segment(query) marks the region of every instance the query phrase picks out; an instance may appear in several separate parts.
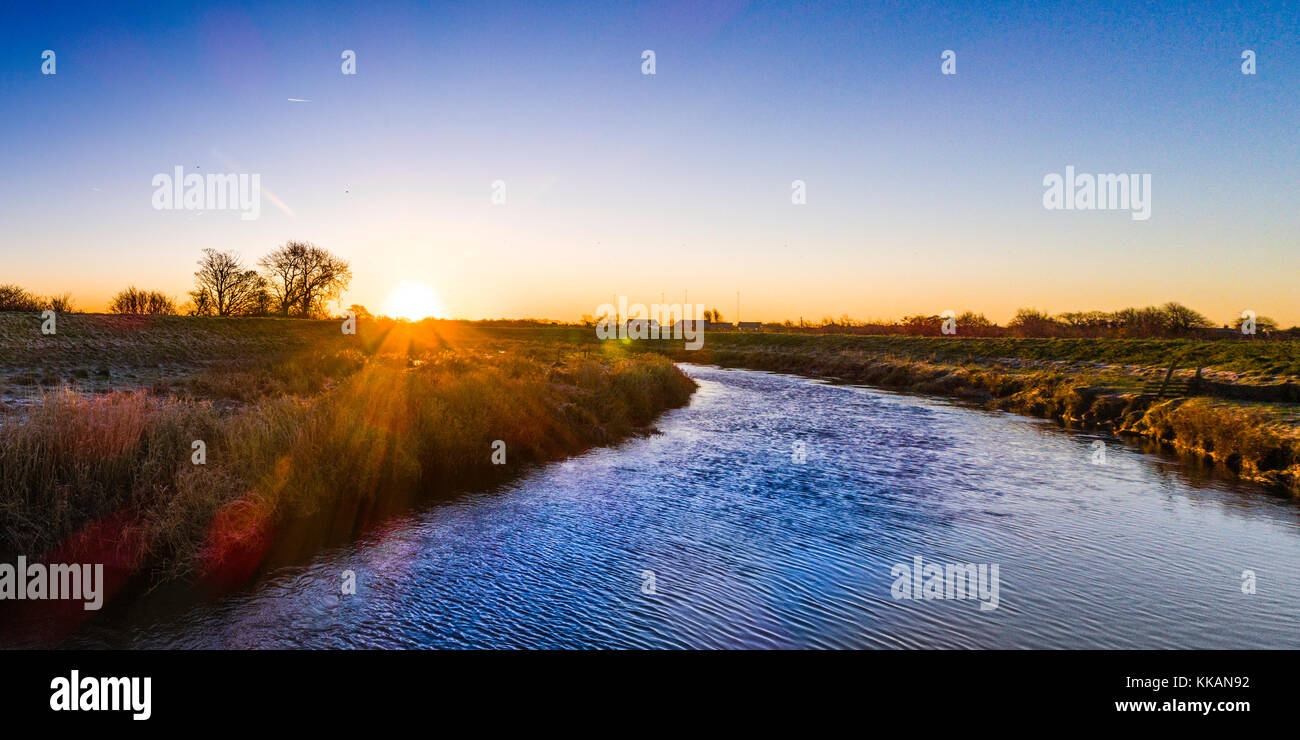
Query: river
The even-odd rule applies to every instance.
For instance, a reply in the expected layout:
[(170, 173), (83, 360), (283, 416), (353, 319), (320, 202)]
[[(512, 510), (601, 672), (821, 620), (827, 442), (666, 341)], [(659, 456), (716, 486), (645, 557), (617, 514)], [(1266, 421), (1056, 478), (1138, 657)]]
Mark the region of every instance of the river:
[[(540, 469), (496, 490), (459, 496), (398, 517), (349, 545), (320, 552), (310, 561), (270, 571), (241, 591), (202, 601), (151, 596), (103, 611), (66, 644), (71, 647), (340, 648), (902, 648), (1300, 648), (1300, 508), (1292, 500), (1152, 454), (1110, 436), (1066, 431), (1048, 421), (979, 410), (940, 400), (767, 373), (682, 365), (701, 386), (689, 406), (662, 416), (656, 434)], [(901, 599), (893, 570), (919, 556), (925, 563), (997, 565), (997, 607), (986, 599)], [(342, 593), (346, 570), (355, 574), (356, 593)], [(1255, 593), (1242, 592), (1252, 571)]]

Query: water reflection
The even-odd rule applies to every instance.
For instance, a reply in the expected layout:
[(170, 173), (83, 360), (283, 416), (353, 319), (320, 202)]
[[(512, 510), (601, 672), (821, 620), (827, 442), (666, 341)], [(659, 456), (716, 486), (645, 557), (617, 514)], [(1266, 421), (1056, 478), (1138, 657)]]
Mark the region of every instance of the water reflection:
[[(549, 467), (493, 492), (470, 494), (395, 519), (348, 546), (324, 551), (304, 564), (277, 569), (246, 591), (198, 604), (163, 594), (103, 613), (71, 646), (210, 647), (1115, 647), (1300, 647), (1300, 510), (1289, 501), (1101, 435), (1065, 432), (1049, 422), (965, 408), (934, 400), (750, 371), (687, 366), (701, 387), (690, 406), (664, 416), (659, 434)], [(930, 562), (997, 563), (1002, 577), (999, 608), (982, 612), (973, 601), (893, 599), (890, 568), (920, 555)], [(339, 594), (344, 570), (357, 574), (357, 594)], [(1242, 571), (1257, 573), (1258, 594), (1241, 593)], [(1106, 464), (1092, 464), (1092, 441), (1106, 443)], [(655, 594), (643, 594), (644, 570), (654, 572)]]

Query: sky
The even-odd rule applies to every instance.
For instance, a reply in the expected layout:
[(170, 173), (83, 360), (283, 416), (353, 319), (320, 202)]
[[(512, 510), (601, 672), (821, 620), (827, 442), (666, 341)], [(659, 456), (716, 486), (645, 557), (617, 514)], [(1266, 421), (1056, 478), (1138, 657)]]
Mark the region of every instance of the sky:
[[(4, 3), (0, 15), (0, 280), (43, 294), (70, 292), (82, 309), (96, 310), (128, 284), (185, 298), (202, 249), (236, 250), (250, 263), (287, 240), (307, 240), (350, 260), (354, 277), (343, 303), (382, 309), (394, 291), (428, 288), (444, 316), (579, 318), (616, 299), (702, 303), (748, 321), (848, 315), (865, 320), (973, 309), (1003, 323), (1021, 306), (1058, 312), (1182, 301), (1222, 324), (1247, 311), (1300, 325), (1300, 3), (1196, 2), (780, 3), (726, 2), (342, 3)], [(236, 210), (155, 210), (153, 177), (181, 166), (184, 173), (258, 173), (263, 196), (257, 219), (244, 220)], [(1135, 221), (1128, 210), (1048, 210), (1043, 179), (1069, 166), (1081, 173), (1151, 174), (1151, 218)], [(942, 74), (943, 51), (955, 51), (956, 74)], [(355, 51), (355, 75), (343, 74), (342, 51)], [(1241, 73), (1246, 49), (1256, 52), (1256, 74)], [(46, 49), (55, 51), (55, 74), (41, 74)], [(792, 203), (794, 180), (805, 183), (806, 203)], [(654, 50), (655, 74), (643, 74), (644, 50)]]

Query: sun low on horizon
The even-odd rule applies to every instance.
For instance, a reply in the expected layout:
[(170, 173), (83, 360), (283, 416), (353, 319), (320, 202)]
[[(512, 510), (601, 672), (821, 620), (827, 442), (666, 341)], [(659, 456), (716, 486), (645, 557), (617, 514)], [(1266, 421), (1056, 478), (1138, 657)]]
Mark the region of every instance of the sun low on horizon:
[(381, 312), (387, 316), (415, 321), (431, 317), (437, 318), (446, 316), (446, 311), (439, 298), (433, 290), (423, 283), (403, 280), (392, 290), (381, 308)]

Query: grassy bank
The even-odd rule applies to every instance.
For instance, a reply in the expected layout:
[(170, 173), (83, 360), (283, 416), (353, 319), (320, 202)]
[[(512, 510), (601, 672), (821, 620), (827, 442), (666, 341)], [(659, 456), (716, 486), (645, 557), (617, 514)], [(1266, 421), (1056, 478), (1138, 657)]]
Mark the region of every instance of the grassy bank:
[[(108, 317), (78, 316), (61, 323), (57, 340), (0, 323), (0, 357), (8, 374), (29, 372), (15, 361), (33, 344), (51, 349), (49, 359), (33, 363), (47, 383), (23, 385), (0, 416), (0, 551), (31, 556), (54, 553), (66, 560), (112, 562), (124, 576), (143, 572), (189, 577), (224, 587), (242, 582), (286, 538), (303, 548), (355, 534), (423, 496), (485, 485), (510, 477), (529, 464), (555, 460), (641, 432), (664, 410), (686, 403), (695, 385), (662, 356), (564, 342), (551, 335), (483, 332), (458, 324), (362, 324), (357, 335), (343, 335), (338, 322), (181, 318), (119, 324)], [(495, 441), (504, 443), (504, 464), (494, 464)], [(195, 464), (196, 440), (204, 447), (204, 464)]]
[(723, 351), (803, 351), (821, 354), (840, 352), (860, 353), (927, 361), (939, 364), (985, 364), (1005, 367), (1018, 365), (1048, 367), (1075, 365), (1084, 368), (1164, 369), (1176, 359), (1180, 368), (1206, 367), (1210, 372), (1248, 382), (1278, 382), (1300, 379), (1300, 342), (1251, 339), (1202, 340), (1182, 339), (1036, 338), (997, 338), (830, 335), (717, 332), (708, 334), (707, 347)]
[(678, 360), (831, 378), (896, 390), (955, 397), (987, 407), (1056, 419), (1068, 424), (1146, 437), (1257, 482), (1296, 494), (1300, 492), (1300, 405), (1293, 403), (1254, 403), (1210, 397), (1159, 399), (1140, 393), (1143, 384), (1164, 376), (1169, 363), (1178, 360), (1186, 375), (1191, 367), (1204, 367), (1205, 377), (1232, 379), (1232, 383), (1281, 385), (1294, 381), (1290, 374), (1300, 369), (1300, 351), (1293, 342), (1229, 342), (1180, 340), (1014, 339), (977, 339), (898, 337), (813, 336), (710, 333), (701, 352), (669, 351)]

